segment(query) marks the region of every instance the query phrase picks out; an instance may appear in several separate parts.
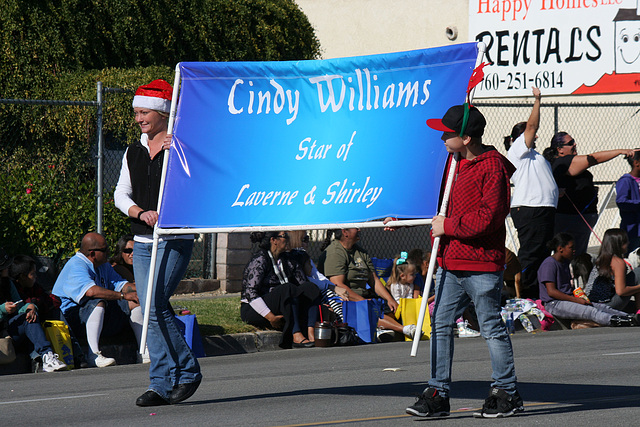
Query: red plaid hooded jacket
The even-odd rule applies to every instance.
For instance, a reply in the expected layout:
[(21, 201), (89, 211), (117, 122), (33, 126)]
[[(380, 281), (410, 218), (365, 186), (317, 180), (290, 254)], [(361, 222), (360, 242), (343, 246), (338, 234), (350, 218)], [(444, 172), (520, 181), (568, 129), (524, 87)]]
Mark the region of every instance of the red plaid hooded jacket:
[[(441, 237), (438, 253), (439, 266), (447, 270), (456, 270), (486, 272), (494, 272), (504, 270), (505, 264), (505, 240), (506, 236), (505, 219), (509, 212), (510, 200), (510, 177), (515, 171), (515, 167), (493, 147), (486, 145), (486, 151), (472, 160), (461, 159), (457, 164), (444, 223), (445, 235)], [(445, 178), (448, 174), (451, 160), (450, 158)]]

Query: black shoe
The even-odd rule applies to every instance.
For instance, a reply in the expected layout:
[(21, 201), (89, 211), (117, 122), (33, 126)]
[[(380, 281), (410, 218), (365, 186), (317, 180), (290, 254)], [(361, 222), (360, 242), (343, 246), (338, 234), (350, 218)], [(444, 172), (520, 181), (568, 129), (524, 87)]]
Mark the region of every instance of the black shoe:
[(181, 402), (187, 399), (193, 395), (199, 386), (201, 381), (200, 380), (190, 383), (180, 384), (174, 387), (170, 397), (170, 403), (173, 404)]
[(34, 373), (38, 373), (43, 371), (43, 364), (42, 359), (41, 357), (37, 357), (31, 360), (31, 372)]
[(620, 327), (633, 326), (634, 324), (632, 316), (621, 316), (613, 315), (610, 320), (610, 326), (615, 327)]
[(407, 408), (406, 411), (408, 414), (420, 417), (435, 417), (450, 416), (450, 407), (449, 398), (440, 396), (435, 388), (428, 388), (418, 398), (415, 404)]
[(304, 340), (299, 343), (292, 343), (292, 347), (295, 348), (311, 348), (315, 347), (315, 343), (310, 341), (305, 338)]
[(524, 405), (522, 399), (517, 391), (512, 395), (501, 389), (496, 388), (492, 388), (489, 397), (486, 399), (481, 412), (474, 413), (474, 417), (479, 418), (502, 418), (511, 416), (524, 411)]
[(137, 406), (145, 407), (152, 406), (168, 405), (171, 403), (166, 400), (155, 392), (151, 390), (149, 390), (137, 398), (136, 402), (135, 402)]
[(637, 313), (632, 316), (632, 322), (634, 326), (640, 326), (640, 313)]

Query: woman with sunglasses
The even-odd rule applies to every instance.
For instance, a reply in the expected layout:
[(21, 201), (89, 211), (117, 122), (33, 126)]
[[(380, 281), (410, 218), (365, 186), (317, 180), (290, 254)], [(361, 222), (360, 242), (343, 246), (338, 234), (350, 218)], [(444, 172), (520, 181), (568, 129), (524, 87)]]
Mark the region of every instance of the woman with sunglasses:
[[(305, 348), (314, 347), (314, 328), (317, 317), (317, 309), (320, 299), (320, 291), (317, 286), (308, 281), (301, 265), (287, 252), (289, 248), (289, 234), (283, 231), (251, 232), (251, 241), (259, 247), (245, 268), (243, 275), (241, 299), (241, 320), (260, 328), (269, 328), (283, 331), (280, 347), (285, 348)], [(306, 317), (306, 328), (302, 328), (302, 321)]]
[(110, 258), (110, 262), (115, 271), (123, 278), (129, 282), (135, 283), (133, 268), (133, 252), (134, 242), (132, 234), (128, 234), (121, 237), (116, 244), (116, 250), (114, 256)]
[(576, 141), (567, 132), (558, 132), (552, 137), (550, 146), (543, 153), (544, 157), (550, 162), (555, 180), (560, 190), (560, 194), (555, 219), (555, 233), (564, 232), (573, 235), (575, 239), (575, 255), (577, 256), (587, 251), (590, 233), (597, 220), (598, 215), (597, 211), (598, 201), (597, 195), (598, 189), (593, 182), (593, 176), (587, 169), (595, 165), (609, 161), (620, 155), (632, 156), (634, 151), (630, 149), (620, 149), (601, 151), (586, 155), (578, 155)]

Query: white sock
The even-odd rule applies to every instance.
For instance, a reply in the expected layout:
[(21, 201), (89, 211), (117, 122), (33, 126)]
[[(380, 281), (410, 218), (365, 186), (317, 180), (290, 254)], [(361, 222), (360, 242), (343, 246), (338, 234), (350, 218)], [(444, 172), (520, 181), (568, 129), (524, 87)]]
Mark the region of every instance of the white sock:
[(97, 306), (93, 311), (89, 317), (86, 323), (86, 327), (87, 339), (90, 350), (94, 353), (99, 353), (99, 339), (103, 327), (104, 315), (105, 311), (104, 307)]
[(131, 310), (130, 317), (130, 324), (135, 335), (138, 345), (138, 349), (140, 345), (143, 327), (143, 315), (141, 307), (137, 306)]

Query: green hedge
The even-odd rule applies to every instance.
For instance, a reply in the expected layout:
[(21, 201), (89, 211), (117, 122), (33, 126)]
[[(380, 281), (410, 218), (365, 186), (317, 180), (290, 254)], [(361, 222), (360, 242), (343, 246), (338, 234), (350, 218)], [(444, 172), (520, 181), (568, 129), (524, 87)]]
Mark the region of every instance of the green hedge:
[[(139, 136), (139, 127), (134, 123), (131, 107), (132, 92), (140, 85), (160, 77), (172, 83), (175, 65), (182, 61), (297, 60), (319, 58), (320, 46), (306, 17), (292, 0), (146, 0), (4, 0), (0, 23), (0, 97), (19, 99), (52, 99), (82, 101), (96, 100), (96, 82), (101, 81), (104, 87), (127, 89), (128, 93), (106, 93), (103, 119), (105, 142), (108, 149), (122, 149)], [(0, 198), (0, 244), (11, 253), (26, 253), (53, 257), (58, 261), (73, 255), (83, 234), (95, 228), (95, 185), (96, 108), (84, 106), (44, 106), (0, 104), (0, 187), (4, 197)], [(103, 229), (111, 246), (128, 229), (126, 219), (113, 205), (111, 189), (106, 189)]]

